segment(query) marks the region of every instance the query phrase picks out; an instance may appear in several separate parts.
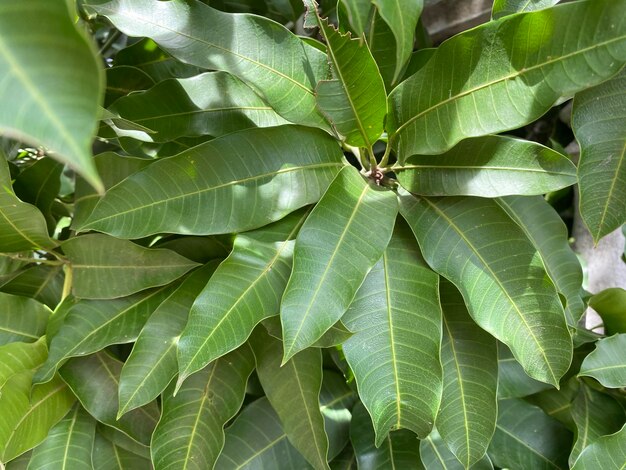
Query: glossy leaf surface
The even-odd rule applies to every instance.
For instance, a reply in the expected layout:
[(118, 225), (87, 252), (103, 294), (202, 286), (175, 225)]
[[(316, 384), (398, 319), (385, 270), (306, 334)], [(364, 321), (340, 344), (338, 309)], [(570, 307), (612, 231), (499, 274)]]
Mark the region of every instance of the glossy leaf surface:
[(618, 432), (608, 436), (604, 436), (600, 438), (593, 444), (586, 448), (577, 460), (571, 470), (589, 470), (601, 468), (605, 470), (621, 470), (626, 460), (626, 425)]
[(493, 470), (493, 465), (487, 455), (483, 455), (480, 460), (470, 467), (464, 466), (449, 449), (444, 441), (435, 428), (428, 437), (420, 442), (420, 457), (425, 468), (429, 470), (462, 470), (470, 468), (473, 470)]
[(34, 342), (44, 334), (50, 311), (47, 307), (29, 298), (7, 294), (0, 293), (0, 345), (4, 345), (12, 342)]
[(522, 12), (533, 11), (550, 7), (559, 2), (559, 0), (494, 0), (492, 11), (492, 16), (494, 19), (498, 19), (504, 16)]
[(626, 387), (626, 361), (624, 355), (626, 348), (626, 334), (618, 334), (608, 338), (602, 339), (596, 343), (596, 349), (586, 357), (581, 366), (579, 375), (593, 377), (606, 387), (613, 388)]

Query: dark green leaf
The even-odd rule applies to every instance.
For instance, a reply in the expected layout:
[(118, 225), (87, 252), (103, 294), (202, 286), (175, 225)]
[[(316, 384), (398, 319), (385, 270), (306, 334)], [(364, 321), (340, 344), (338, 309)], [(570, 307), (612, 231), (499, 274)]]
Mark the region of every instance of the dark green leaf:
[(0, 345), (4, 345), (9, 343), (18, 341), (25, 342), (32, 342), (36, 340), (45, 333), (46, 325), (51, 312), (47, 307), (30, 298), (0, 293)]
[(360, 38), (367, 31), (369, 26), (368, 24), (371, 8), (371, 0), (340, 0), (338, 4), (338, 9), (341, 7), (345, 8), (345, 13), (351, 30)]
[(626, 333), (626, 289), (616, 288), (608, 288), (593, 296), (589, 300), (589, 306), (593, 308), (602, 318), (606, 335), (612, 335), (618, 333)]
[(320, 391), (320, 407), (324, 420), (324, 425), (329, 442), (328, 459), (333, 459), (345, 448), (349, 441), (349, 434), (351, 418), (351, 410), (357, 398), (356, 394), (347, 384), (344, 378), (340, 374), (326, 369), (323, 373), (322, 387)]
[(618, 334), (608, 338), (602, 339), (596, 343), (596, 349), (586, 357), (581, 366), (579, 375), (593, 377), (606, 387), (615, 388), (626, 387), (626, 358), (624, 354), (626, 350), (626, 334)]
[(35, 265), (16, 273), (16, 275), (6, 282), (0, 285), (0, 291), (11, 294), (32, 298), (42, 303), (52, 309), (56, 307), (61, 300), (64, 277), (63, 268), (58, 266)]
[(493, 470), (493, 466), (490, 459), (487, 455), (483, 455), (480, 460), (470, 467), (464, 466), (455, 456), (450, 450), (436, 429), (433, 429), (432, 433), (425, 439), (420, 442), (420, 455), (423, 465), (429, 470), (462, 470), (471, 468), (471, 470)]
[(118, 99), (127, 95), (132, 92), (137, 91), (146, 90), (154, 86), (155, 82), (147, 73), (138, 68), (124, 65), (110, 67), (106, 69), (106, 82), (104, 106), (108, 107)]
[(546, 414), (556, 419), (562, 423), (569, 429), (573, 431), (577, 428), (572, 417), (572, 403), (578, 393), (579, 387), (579, 379), (572, 378), (562, 384), (560, 390), (552, 389), (546, 390), (526, 397), (525, 400), (532, 404), (539, 406)]
[(608, 436), (603, 436), (584, 450), (573, 466), (571, 470), (594, 470), (598, 469), (607, 470), (622, 470), (626, 461), (626, 425), (618, 432)]
[(92, 456), (93, 470), (152, 470), (153, 468), (149, 459), (145, 459), (116, 445), (97, 432), (95, 438)]
[(498, 399), (518, 398), (525, 397), (544, 390), (553, 390), (550, 385), (536, 380), (528, 376), (521, 365), (516, 359), (510, 349), (502, 343), (498, 341), (498, 386), (497, 391)]

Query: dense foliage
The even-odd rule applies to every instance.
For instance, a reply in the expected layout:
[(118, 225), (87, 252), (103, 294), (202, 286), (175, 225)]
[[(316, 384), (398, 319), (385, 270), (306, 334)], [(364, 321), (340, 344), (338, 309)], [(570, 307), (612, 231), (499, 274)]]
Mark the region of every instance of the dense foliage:
[[(626, 464), (626, 292), (616, 288), (591, 296), (583, 289), (583, 270), (567, 239), (573, 203), (596, 241), (626, 223), (626, 33), (626, 0), (533, 1), (495, 0), (492, 20), (432, 47), (421, 20), (422, 0), (326, 0), (222, 0), (24, 0), (0, 3), (0, 466), (9, 469), (404, 469), (623, 469)], [(603, 316), (603, 335), (585, 329), (584, 313), (588, 302)], [(575, 138), (580, 147), (580, 159), (564, 150)]]

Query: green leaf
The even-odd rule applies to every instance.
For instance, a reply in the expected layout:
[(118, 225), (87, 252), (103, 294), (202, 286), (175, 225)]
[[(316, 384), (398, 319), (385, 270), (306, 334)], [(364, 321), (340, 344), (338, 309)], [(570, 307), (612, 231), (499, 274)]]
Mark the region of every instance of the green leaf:
[(353, 449), (351, 445), (347, 445), (339, 455), (334, 459), (330, 463), (330, 470), (357, 470), (357, 463), (356, 456)]
[[(92, 45), (76, 27), (70, 17), (66, 2), (50, 2), (46, 0), (34, 0), (15, 4), (3, 4), (0, 10), (0, 76), (4, 77), (0, 91), (0, 100), (4, 103), (0, 112), (0, 133), (15, 139), (46, 147), (51, 156), (68, 165), (85, 177), (97, 189), (102, 190), (102, 185), (91, 159), (91, 144), (98, 117), (98, 108), (102, 91), (103, 75)], [(24, 24), (46, 24), (45, 28), (34, 34), (24, 34)]]
[(394, 75), (394, 82), (398, 82), (401, 76), (405, 65), (409, 60), (413, 49), (417, 24), (423, 8), (423, 0), (413, 0), (406, 2), (402, 2), (399, 0), (372, 0), (372, 3), (376, 6), (381, 17), (386, 22), (393, 33), (396, 41), (396, 65)]
[(602, 339), (596, 343), (596, 349), (587, 356), (583, 362), (580, 369), (579, 376), (584, 376), (593, 377), (606, 387), (611, 388), (617, 388), (626, 387), (626, 362), (624, 359), (624, 352), (626, 349), (626, 334), (617, 334), (608, 338)]
[(584, 450), (573, 466), (571, 470), (593, 470), (597, 469), (610, 470), (619, 470), (623, 469), (623, 464), (626, 460), (626, 425), (624, 425), (620, 431), (608, 436), (603, 436)]
[(0, 347), (0, 395), (2, 389), (5, 384), (12, 376), (21, 372), (35, 369), (45, 361), (47, 354), (47, 350), (45, 338), (40, 338), (37, 342), (31, 343), (13, 342)]
[(351, 440), (356, 456), (359, 470), (385, 470), (389, 469), (420, 470), (424, 468), (420, 460), (419, 449), (419, 442), (411, 431), (405, 430), (393, 431), (387, 436), (379, 447), (375, 447), (375, 433), (368, 412), (360, 402), (353, 408), (353, 417), (350, 430)]
[(204, 236), (175, 236), (172, 238), (156, 242), (152, 247), (169, 249), (187, 258), (200, 263), (207, 263), (214, 260), (226, 258), (232, 250), (234, 235)]
[(244, 399), (247, 380), (254, 367), (254, 357), (249, 347), (245, 346), (215, 361), (201, 371), (189, 377), (173, 397), (174, 383), (164, 392), (162, 416), (153, 434), (151, 446), (152, 459), (156, 470), (167, 469), (175, 470), (189, 468), (212, 469), (224, 444), (224, 425), (237, 413)]
[(387, 109), (385, 86), (371, 52), (362, 38), (352, 39), (349, 34), (342, 34), (328, 21), (320, 17), (315, 0), (305, 0), (309, 15), (315, 17), (315, 22), (309, 26), (317, 25), (327, 44), (329, 60), (332, 65), (333, 79), (320, 81), (317, 85), (316, 91), (317, 105), (349, 145), (370, 149), (383, 132), (383, 124)]
[(505, 17), (457, 35), (442, 44), (423, 68), (396, 88), (390, 96), (390, 115), (386, 126), (401, 161), (414, 154), (435, 154), (444, 152), (463, 139), (514, 129), (536, 120), (561, 99), (605, 80), (617, 72), (626, 59), (625, 23), (619, 21), (625, 6), (624, 0), (591, 0), (560, 5), (550, 9)]
[[(344, 165), (343, 155), (335, 140), (321, 131), (293, 126), (251, 129), (231, 134), (197, 146), (174, 157), (158, 161), (128, 178), (107, 192), (81, 230), (93, 229), (124, 238), (137, 238), (162, 232), (204, 235), (246, 231), (283, 218), (288, 213), (318, 200), (332, 179)], [(160, 2), (163, 6), (172, 4)]]
[(401, 196), (401, 212), (411, 226), (419, 242), (427, 262), (434, 270), (454, 283), (463, 295), (469, 312), (478, 325), (509, 346), (527, 374), (536, 379), (556, 386), (568, 368), (572, 357), (572, 341), (566, 323), (563, 308), (554, 286), (547, 276), (541, 258), (524, 233), (493, 200), (467, 197), (417, 198), (405, 194)]
[[(50, 379), (57, 368), (66, 358), (90, 354), (113, 344), (122, 344), (134, 341), (139, 334), (147, 319), (168, 296), (171, 292), (170, 288), (159, 288), (154, 290), (124, 298), (105, 301), (101, 300), (84, 300), (68, 304), (66, 309), (63, 303), (62, 318), (59, 318), (55, 331), (48, 331), (47, 336), (51, 339), (48, 358), (46, 362), (37, 372), (35, 376), (35, 382), (44, 382)], [(54, 319), (60, 313), (58, 308), (52, 318)]]
[(394, 167), (394, 171), (403, 187), (413, 193), (428, 196), (443, 196), (466, 195), (485, 197), (496, 197), (516, 194), (521, 195), (537, 195), (557, 190), (577, 183), (576, 168), (569, 159), (555, 151), (533, 142), (501, 136), (487, 136), (463, 141), (442, 155), (430, 156), (415, 155), (408, 158), (405, 163)]
[(122, 432), (112, 427), (99, 423), (95, 432), (100, 434), (117, 447), (124, 449), (134, 454), (150, 460), (150, 447), (137, 442)]
[(343, 318), (347, 328), (356, 333), (343, 344), (343, 351), (356, 379), (360, 397), (372, 418), (376, 436), (376, 445), (380, 445), (390, 431), (402, 428), (410, 429), (423, 439), (430, 433), (440, 404), (442, 388), (442, 371), (439, 354), (442, 331), (438, 289), (439, 277), (426, 266), (413, 236), (405, 223), (401, 222), (396, 225), (392, 238), (381, 259), (368, 275)]
[(598, 440), (601, 436), (615, 433), (620, 430), (625, 420), (625, 415), (624, 410), (620, 404), (610, 396), (595, 390), (587, 386), (582, 382), (578, 394), (573, 403), (571, 414), (576, 425), (576, 439), (569, 458), (570, 465), (573, 465), (577, 458), (585, 448)]
[(45, 384), (31, 387), (32, 371), (25, 371), (12, 376), (4, 386), (0, 395), (0, 441), (0, 462), (6, 462), (33, 448), (45, 438), (49, 431), (69, 410), (76, 400), (64, 382), (57, 377)]
[(328, 439), (325, 432), (324, 421), (320, 408), (319, 396), (322, 383), (322, 356), (319, 349), (307, 349), (298, 353), (281, 366), (282, 346), (281, 342), (268, 335), (263, 328), (258, 328), (251, 339), (257, 365), (257, 373), (261, 384), (270, 402), (280, 418), (290, 442), (317, 470), (327, 468)]
[[(440, 293), (443, 312), (443, 339), (441, 351), (444, 383), (441, 404), (436, 420), (437, 429), (443, 440), (464, 468), (486, 467), (480, 461), (486, 452), (494, 432), (497, 415), (497, 400), (496, 393), (498, 382), (497, 341), (475, 324), (467, 312), (462, 296), (450, 282), (445, 281), (440, 284)], [(422, 460), (426, 456), (422, 450)]]
[(494, 0), (492, 11), (492, 19), (498, 19), (505, 16), (521, 12), (525, 12), (538, 10), (550, 7), (558, 3), (560, 0)]
[(589, 306), (593, 308), (602, 318), (606, 335), (612, 335), (619, 333), (626, 333), (626, 290), (621, 288), (612, 288), (606, 289), (599, 293), (592, 296), (589, 300)]
[(349, 434), (351, 418), (351, 410), (357, 398), (357, 394), (347, 385), (346, 381), (339, 373), (329, 370), (324, 370), (323, 375), (322, 385), (319, 398), (320, 402), (320, 409), (324, 419), (324, 425), (329, 444), (328, 455), (329, 460), (334, 459), (345, 448), (349, 441)]
[(371, 0), (340, 0), (338, 5), (345, 8), (345, 12), (352, 31), (358, 36), (361, 37), (367, 30), (371, 7)]
[(228, 72), (254, 87), (277, 112), (291, 122), (320, 127), (327, 126), (315, 108), (315, 98), (313, 90), (318, 80), (326, 78), (328, 71), (328, 65), (322, 52), (306, 44), (285, 28), (266, 18), (245, 14), (237, 15), (221, 12), (195, 0), (184, 3), (176, 2), (160, 2), (153, 0), (139, 0), (131, 3), (120, 0), (90, 0), (90, 5), (96, 12), (109, 18), (118, 29), (130, 36), (149, 37), (181, 61), (204, 68)]
[(69, 468), (79, 470), (92, 470), (91, 459), (96, 423), (91, 416), (78, 405), (75, 405), (65, 418), (53, 427), (46, 438), (33, 452), (28, 468), (32, 470), (41, 470), (54, 468), (63, 469)]
[(111, 111), (126, 119), (152, 129), (153, 133), (138, 133), (133, 137), (148, 142), (165, 142), (184, 136), (201, 136), (208, 135), (216, 137), (239, 130), (254, 127), (267, 127), (288, 124), (249, 87), (236, 78), (224, 72), (212, 72), (185, 79), (171, 79), (161, 82), (149, 90), (141, 93), (134, 93), (118, 100), (110, 107)]
[(73, 272), (72, 292), (77, 298), (96, 299), (109, 299), (127, 296), (152, 287), (162, 286), (176, 280), (198, 264), (187, 259), (170, 250), (145, 248), (126, 240), (122, 240), (102, 234), (89, 234), (69, 239), (61, 245), (70, 262)]
[(626, 223), (626, 130), (623, 123), (626, 118), (626, 98), (623, 91), (626, 86), (626, 71), (623, 71), (614, 78), (588, 90), (579, 93), (575, 96), (572, 114), (572, 128), (581, 148), (580, 160), (578, 170), (580, 193), (580, 212), (596, 243), (604, 236)]
[(493, 470), (493, 465), (487, 455), (483, 455), (480, 460), (470, 467), (464, 466), (455, 456), (450, 450), (436, 429), (433, 429), (432, 433), (425, 439), (420, 442), (420, 455), (423, 465), (429, 470), (462, 470), (470, 468), (473, 470)]
[(189, 312), (194, 301), (209, 280), (217, 266), (217, 262), (212, 262), (194, 272), (174, 291), (162, 302), (150, 316), (140, 333), (130, 355), (124, 365), (121, 373), (119, 391), (119, 417), (128, 411), (152, 401), (165, 389), (178, 370), (176, 355), (177, 342), (187, 322)]
[(141, 444), (148, 445), (153, 431), (159, 418), (158, 406), (153, 402), (146, 406), (130, 411), (119, 419), (116, 419), (118, 407), (118, 392), (119, 378), (123, 363), (103, 351), (88, 356), (70, 359), (59, 371), (60, 375), (74, 393), (84, 408), (96, 419), (100, 422), (113, 427), (124, 433)]
[(281, 298), (290, 275), (295, 236), (310, 211), (301, 210), (272, 225), (250, 232), (246, 232), (236, 236), (232, 253), (219, 267), (192, 305), (187, 325), (183, 331), (178, 344), (179, 384), (188, 376), (223, 355), (235, 349), (245, 342), (260, 321), (279, 312)]
[(105, 99), (103, 106), (108, 107), (117, 100), (127, 95), (132, 92), (146, 90), (154, 86), (155, 82), (147, 73), (136, 67), (121, 65), (107, 68), (105, 71), (106, 77)]
[(507, 197), (498, 199), (498, 203), (507, 213), (523, 230), (540, 254), (547, 272), (558, 290), (566, 299), (565, 315), (569, 324), (575, 327), (584, 312), (585, 306), (580, 294), (582, 289), (583, 275), (581, 264), (568, 242), (568, 233), (567, 228), (560, 216), (544, 198), (538, 196), (533, 198), (527, 197)]
[(519, 398), (531, 395), (541, 391), (549, 390), (553, 390), (550, 385), (536, 380), (528, 376), (521, 365), (516, 359), (510, 349), (502, 343), (498, 341), (498, 386), (497, 391), (498, 399)]
[(575, 378), (571, 378), (562, 385), (560, 390), (550, 389), (526, 397), (525, 400), (532, 404), (539, 406), (546, 414), (556, 419), (562, 423), (569, 429), (573, 431), (576, 427), (572, 415), (572, 404), (578, 392), (580, 381)]
[(92, 455), (93, 470), (152, 470), (153, 468), (149, 459), (143, 458), (116, 445), (98, 433), (96, 433)]
[(0, 345), (5, 345), (12, 342), (34, 342), (45, 333), (46, 325), (51, 312), (47, 307), (32, 299), (3, 293), (0, 293)]
[(232, 424), (225, 432), (225, 442), (215, 466), (215, 470), (228, 470), (237, 469), (242, 470), (265, 469), (300, 470), (311, 468), (303, 456), (289, 443), (278, 416), (267, 399), (263, 397), (245, 407)]
[(61, 300), (64, 279), (64, 275), (62, 266), (54, 266), (36, 265), (25, 269), (16, 273), (16, 275), (0, 286), (0, 291), (11, 294), (32, 298), (52, 309), (56, 307)]
[(338, 175), (306, 221), (299, 233), (296, 241), (293, 270), (281, 303), (281, 318), (284, 342), (284, 361), (315, 342), (344, 314), (369, 271), (381, 256), (391, 236), (397, 212), (397, 203), (394, 193), (386, 189), (382, 189), (365, 180), (354, 167), (346, 167)]
[(489, 455), (496, 466), (501, 468), (556, 469), (568, 469), (567, 458), (571, 445), (571, 433), (557, 421), (544, 413), (539, 408), (517, 399), (499, 401), (499, 412), (496, 430), (489, 451)]

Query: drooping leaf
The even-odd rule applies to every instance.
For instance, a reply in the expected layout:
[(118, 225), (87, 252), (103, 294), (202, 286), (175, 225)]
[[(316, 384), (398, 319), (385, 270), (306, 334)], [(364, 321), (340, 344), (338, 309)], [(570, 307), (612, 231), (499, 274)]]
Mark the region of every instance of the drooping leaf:
[(104, 437), (100, 433), (96, 433), (94, 443), (92, 457), (93, 470), (152, 470), (153, 467), (149, 459), (146, 459), (116, 445)]
[(626, 86), (626, 71), (623, 71), (614, 78), (580, 93), (575, 96), (572, 114), (572, 128), (581, 148), (580, 160), (578, 170), (580, 193), (580, 212), (596, 243), (604, 236), (626, 223), (626, 130), (623, 123), (626, 118), (626, 98), (623, 91)]
[(521, 12), (525, 12), (538, 10), (550, 7), (558, 3), (560, 0), (494, 0), (492, 11), (492, 19), (498, 19), (505, 16)]
[(318, 26), (327, 45), (329, 60), (332, 65), (333, 79), (320, 81), (317, 85), (316, 96), (318, 107), (350, 145), (370, 149), (383, 132), (383, 124), (387, 109), (385, 86), (369, 48), (361, 38), (352, 39), (349, 34), (343, 34), (326, 20), (322, 19), (317, 9), (317, 2), (313, 0), (304, 0), (308, 10), (307, 15), (314, 18), (307, 26), (311, 27)]
[(556, 386), (570, 364), (572, 356), (572, 341), (566, 323), (563, 308), (554, 286), (547, 276), (539, 254), (522, 231), (493, 200), (467, 197), (429, 198), (415, 198), (406, 194), (401, 197), (401, 212), (415, 233), (426, 260), (433, 269), (454, 283), (463, 295), (469, 312), (478, 325), (509, 346), (530, 377)]
[(622, 470), (626, 460), (626, 425), (624, 425), (621, 430), (611, 435), (600, 437), (597, 441), (586, 448), (581, 454), (572, 468), (572, 470), (593, 470), (597, 469), (610, 470)]
[(344, 314), (369, 271), (379, 259), (390, 239), (397, 212), (397, 202), (393, 192), (377, 187), (365, 180), (354, 167), (346, 167), (339, 173), (322, 199), (313, 210), (300, 231), (296, 240), (293, 270), (281, 303), (281, 319), (283, 331), (285, 361), (299, 351), (313, 344)]
[(345, 13), (351, 29), (357, 36), (361, 37), (368, 29), (368, 24), (371, 7), (371, 0), (340, 0), (338, 4), (343, 8), (345, 8)]
[(502, 136), (486, 136), (462, 141), (443, 155), (429, 156), (416, 155), (408, 158), (405, 163), (394, 167), (394, 171), (403, 187), (415, 194), (430, 196), (443, 196), (466, 195), (485, 197), (494, 197), (510, 195), (539, 195), (577, 183), (576, 168), (569, 159), (555, 151), (536, 143)]
[(236, 236), (232, 253), (220, 266), (194, 302), (189, 315), (189, 320), (178, 343), (179, 382), (219, 357), (235, 349), (245, 342), (260, 321), (279, 312), (281, 298), (290, 275), (295, 236), (310, 211), (303, 209), (269, 226)]
[[(91, 159), (91, 142), (96, 126), (103, 79), (102, 69), (90, 43), (74, 24), (68, 11), (68, 2), (50, 2), (46, 0), (34, 0), (15, 4), (3, 4), (0, 11), (0, 76), (4, 77), (0, 91), (0, 99), (4, 103), (0, 110), (0, 133), (18, 140), (44, 146), (49, 151), (49, 155), (67, 164), (81, 174), (96, 188), (102, 190), (101, 183)], [(37, 34), (24, 35), (24, 24), (46, 24)]]
[(580, 369), (579, 375), (593, 377), (606, 387), (611, 388), (615, 388), (626, 387), (626, 359), (624, 353), (626, 350), (626, 334), (617, 334), (608, 338), (602, 339), (596, 343), (596, 349), (585, 358)]
[(198, 264), (187, 259), (170, 250), (145, 248), (126, 240), (122, 240), (102, 234), (89, 234), (69, 239), (62, 244), (62, 248), (70, 261), (73, 273), (72, 293), (78, 298), (95, 299), (109, 299), (127, 296), (149, 288), (165, 285), (179, 278)]
[(86, 355), (100, 350), (112, 344), (122, 344), (134, 341), (139, 334), (147, 319), (168, 296), (171, 288), (162, 287), (150, 291), (119, 299), (107, 300), (84, 300), (70, 303), (64, 310), (56, 329), (47, 333), (51, 339), (48, 358), (46, 362), (37, 372), (35, 376), (35, 382), (44, 382), (50, 379), (57, 368), (66, 358)]
[(224, 444), (224, 425), (237, 413), (244, 399), (247, 380), (254, 367), (254, 358), (250, 346), (246, 345), (229, 354), (216, 360), (205, 368), (189, 377), (173, 397), (174, 383), (164, 392), (162, 416), (153, 434), (151, 445), (152, 458), (156, 470), (201, 469), (212, 469)]
[(245, 407), (230, 427), (226, 429), (224, 446), (215, 465), (215, 470), (227, 470), (238, 469), (242, 470), (265, 469), (304, 470), (311, 468), (302, 455), (290, 443), (278, 417), (267, 398), (263, 397)]
[(266, 18), (247, 14), (235, 15), (218, 11), (196, 0), (191, 0), (183, 4), (178, 2), (160, 2), (153, 0), (138, 0), (131, 3), (120, 0), (90, 0), (89, 4), (96, 12), (109, 18), (119, 30), (131, 36), (149, 37), (175, 57), (184, 62), (204, 68), (228, 72), (254, 87), (276, 111), (289, 121), (313, 126), (326, 127), (316, 109), (313, 89), (317, 81), (326, 77), (328, 69), (324, 54), (303, 42), (284, 27)]
[(353, 411), (353, 417), (350, 431), (352, 444), (355, 452), (359, 470), (386, 470), (391, 468), (407, 470), (420, 470), (424, 469), (420, 459), (419, 450), (419, 442), (412, 432), (404, 429), (392, 432), (387, 436), (379, 447), (375, 447), (375, 434), (370, 417), (365, 407), (358, 402)]
[(438, 276), (428, 268), (410, 231), (402, 221), (396, 225), (392, 238), (381, 259), (368, 275), (343, 318), (347, 328), (356, 333), (343, 344), (343, 351), (356, 379), (360, 398), (371, 416), (376, 435), (376, 444), (381, 445), (389, 431), (404, 428), (411, 430), (423, 438), (430, 433), (440, 404), (442, 388), (442, 372), (439, 354), (442, 330), (438, 290)]
[(34, 265), (19, 272), (13, 277), (6, 282), (0, 285), (0, 291), (10, 294), (32, 298), (52, 309), (56, 307), (61, 299), (64, 279), (64, 275), (62, 266), (56, 266)]
[(502, 468), (567, 469), (567, 459), (572, 439), (571, 433), (559, 422), (545, 414), (542, 410), (519, 399), (500, 400), (496, 431), (489, 449), (489, 456), (495, 465)]
[[(481, 460), (486, 452), (494, 432), (497, 415), (497, 400), (496, 393), (498, 382), (497, 344), (495, 339), (475, 324), (468, 313), (462, 297), (456, 288), (448, 281), (442, 281), (440, 288), (441, 301), (443, 312), (443, 339), (441, 353), (444, 382), (442, 399), (436, 422), (437, 429), (443, 440), (464, 468), (487, 467)], [(421, 454), (424, 462), (425, 455), (422, 449)], [(430, 437), (436, 441), (435, 436)]]
[(51, 311), (45, 306), (30, 298), (0, 293), (0, 345), (4, 345), (12, 342), (34, 342), (45, 333), (46, 325)]
[(493, 465), (487, 455), (483, 455), (475, 464), (470, 467), (464, 466), (450, 450), (440, 435), (437, 429), (433, 429), (430, 435), (425, 439), (421, 441), (419, 446), (420, 450), (420, 458), (426, 469), (431, 470), (462, 470), (471, 468), (471, 470), (493, 470)]
[(178, 367), (176, 356), (177, 342), (187, 322), (189, 312), (194, 301), (209, 280), (217, 266), (217, 262), (212, 262), (194, 272), (156, 308), (139, 334), (132, 351), (125, 363), (120, 376), (118, 417), (129, 411), (152, 401), (164, 390), (176, 374)]
[(593, 308), (602, 318), (604, 328), (607, 335), (613, 335), (617, 333), (626, 333), (626, 290), (621, 288), (612, 288), (606, 289), (599, 293), (592, 296), (589, 300), (589, 306)]
[(549, 384), (536, 380), (528, 376), (521, 365), (516, 359), (510, 349), (502, 343), (498, 341), (498, 386), (497, 391), (498, 399), (519, 398), (528, 396), (538, 392), (553, 389)]
[(602, 82), (617, 72), (626, 59), (625, 22), (621, 20), (625, 0), (592, 0), (564, 4), (545, 10), (514, 15), (491, 22), (460, 34), (442, 44), (423, 68), (396, 88), (390, 96), (390, 113), (387, 126), (401, 161), (414, 154), (434, 154), (444, 152), (463, 139), (514, 129), (533, 121), (543, 114), (561, 98)]
[(622, 406), (610, 396), (592, 389), (583, 382), (573, 403), (571, 413), (576, 426), (576, 439), (569, 458), (570, 466), (574, 463), (584, 449), (595, 442), (602, 436), (615, 433), (623, 426), (626, 419)]
[(58, 423), (51, 429), (46, 438), (33, 452), (28, 468), (32, 470), (48, 470), (53, 468), (79, 470), (92, 470), (91, 458), (95, 432), (96, 422), (89, 414), (78, 405), (75, 405), (73, 409)]
[(231, 134), (197, 146), (174, 157), (155, 162), (145, 169), (134, 174), (107, 192), (81, 230), (93, 229), (124, 238), (137, 238), (162, 232), (202, 235), (239, 232), (256, 228), (282, 218), (287, 214), (319, 199), (332, 179), (344, 165), (342, 152), (336, 142), (322, 131), (292, 126), (251, 129)]
[(543, 197), (513, 197), (498, 198), (498, 203), (517, 224), (522, 228), (541, 256), (547, 272), (558, 290), (566, 299), (565, 313), (568, 323), (574, 327), (584, 312), (585, 307), (580, 294), (583, 281), (583, 274), (580, 262), (568, 243), (568, 235), (567, 228), (558, 214)]
[(45, 361), (47, 354), (47, 350), (45, 338), (41, 338), (33, 343), (13, 342), (0, 347), (0, 394), (3, 387), (8, 380), (13, 376), (22, 372), (33, 370)]
[(102, 351), (91, 355), (83, 357), (71, 358), (59, 371), (61, 376), (86, 410), (100, 422), (113, 427), (119, 430), (138, 442), (147, 445), (159, 418), (158, 406), (153, 402), (141, 408), (134, 409), (116, 420), (118, 408), (118, 392), (119, 378), (123, 363), (106, 352)]
[(316, 469), (327, 469), (328, 439), (325, 432), (324, 421), (320, 408), (319, 396), (322, 383), (322, 358), (320, 350), (312, 348), (302, 351), (289, 359), (281, 368), (282, 346), (281, 342), (268, 335), (263, 328), (258, 328), (252, 336), (251, 341), (256, 359), (258, 376), (267, 397), (278, 415), (290, 442)]

